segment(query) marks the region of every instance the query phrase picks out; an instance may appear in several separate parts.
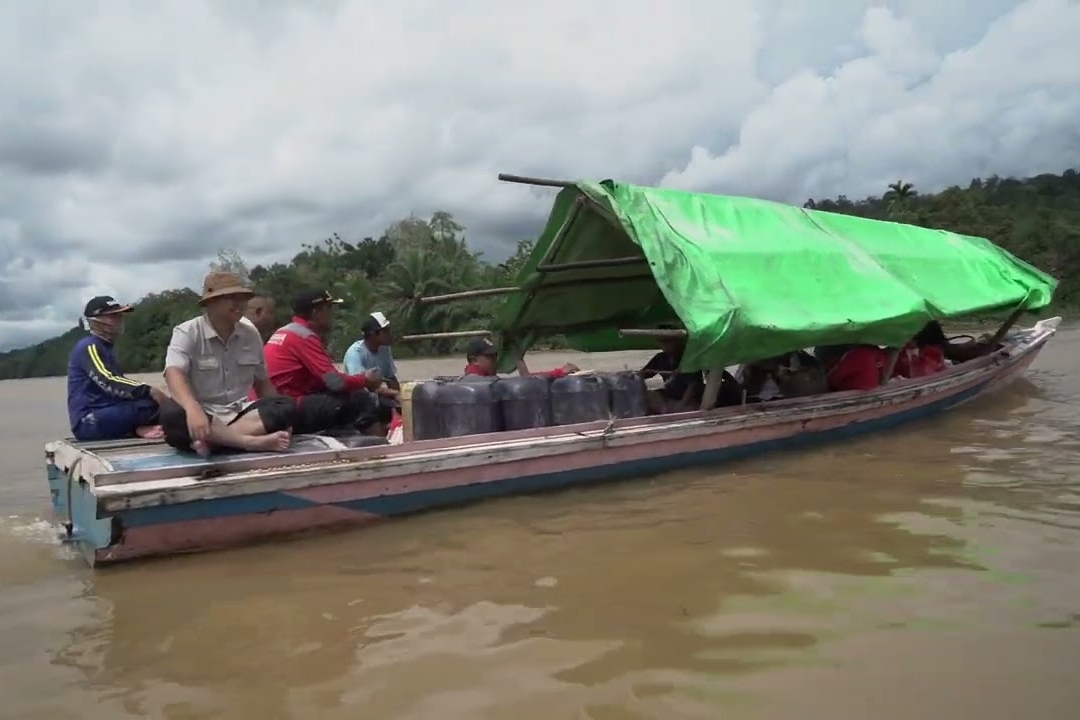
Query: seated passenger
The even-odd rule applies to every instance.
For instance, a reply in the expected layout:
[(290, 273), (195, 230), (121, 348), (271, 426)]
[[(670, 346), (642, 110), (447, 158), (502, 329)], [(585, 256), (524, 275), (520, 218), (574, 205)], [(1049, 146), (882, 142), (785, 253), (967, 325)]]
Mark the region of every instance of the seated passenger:
[(124, 331), (124, 314), (133, 311), (132, 307), (119, 304), (111, 296), (97, 296), (88, 302), (83, 311), (91, 334), (76, 343), (69, 357), (67, 383), (69, 421), (72, 434), (79, 441), (113, 440), (136, 437), (160, 437), (161, 431), (158, 426), (159, 406), (167, 397), (160, 389), (124, 377), (115, 355), (114, 342)]
[[(250, 451), (284, 451), (289, 447), (296, 410), (294, 399), (278, 394), (268, 378), (263, 347), (258, 331), (250, 322), (241, 322), (247, 301), (253, 294), (239, 275), (229, 272), (211, 272), (206, 276), (200, 305), (205, 309), (202, 315), (175, 326), (167, 351), (164, 375), (173, 398), (163, 403), (160, 418), (166, 441), (180, 451), (192, 450), (206, 457), (213, 448), (224, 447)], [(252, 402), (247, 399), (253, 388), (258, 399)]]
[(829, 390), (835, 392), (854, 390), (870, 391), (882, 385), (882, 377), (887, 361), (887, 352), (877, 346), (867, 345), (846, 345), (817, 348), (818, 354), (824, 367)]
[(372, 369), (365, 374), (347, 375), (340, 373), (333, 364), (322, 339), (332, 328), (334, 306), (343, 301), (334, 298), (326, 289), (301, 292), (293, 302), (293, 320), (273, 333), (264, 349), (269, 379), (278, 392), (297, 401), (297, 414), (294, 432), (303, 434), (321, 432), (332, 428), (351, 427), (363, 416), (374, 411), (378, 399), (371, 391), (383, 384), (378, 370)]
[[(464, 375), (474, 375), (492, 377), (497, 375), (497, 349), (489, 339), (481, 337), (470, 340), (466, 347), (466, 359), (467, 363), (464, 369)], [(547, 371), (529, 373), (529, 375), (548, 377), (554, 379), (579, 371), (578, 367), (572, 363), (566, 363), (563, 367)]]
[(893, 373), (892, 377), (913, 378), (923, 377), (944, 371), (946, 367), (946, 354), (948, 343), (940, 326), (936, 321), (932, 321), (901, 349)]
[(376, 391), (379, 395), (396, 399), (400, 393), (400, 385), (396, 373), (396, 366), (391, 351), (392, 335), (389, 321), (382, 312), (373, 312), (361, 327), (363, 338), (355, 342), (347, 349), (343, 359), (344, 371), (350, 375), (363, 375), (375, 369), (381, 375), (382, 381), (377, 387)]
[(271, 297), (256, 295), (249, 301), (245, 313), (245, 318), (255, 326), (265, 343), (275, 331), (276, 327), (275, 318), (276, 303)]
[[(700, 409), (705, 387), (705, 380), (702, 371), (683, 372), (678, 369), (686, 346), (686, 338), (661, 338), (659, 342), (661, 349), (638, 373), (645, 379), (660, 375), (664, 382), (662, 389), (650, 391), (648, 395), (649, 411), (654, 414), (695, 411)], [(715, 407), (733, 406), (742, 404), (742, 385), (725, 369)]]

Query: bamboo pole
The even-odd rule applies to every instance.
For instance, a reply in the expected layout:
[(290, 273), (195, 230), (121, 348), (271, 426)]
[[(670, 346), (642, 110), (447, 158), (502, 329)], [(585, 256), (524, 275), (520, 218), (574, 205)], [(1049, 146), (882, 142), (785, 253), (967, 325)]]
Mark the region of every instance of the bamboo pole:
[(617, 267), (644, 264), (648, 262), (647, 258), (640, 256), (626, 256), (628, 257), (608, 258), (576, 261), (554, 264), (542, 264), (537, 266), (536, 270), (541, 273), (583, 269)]
[(716, 405), (719, 395), (720, 388), (722, 383), (725, 367), (721, 365), (713, 368), (708, 372), (700, 408), (702, 410), (711, 410)]
[(1000, 343), (1007, 333), (1020, 318), (1025, 311), (1022, 306), (1011, 313), (994, 335), (990, 339), (990, 344), (995, 344)]
[(398, 342), (407, 342), (427, 340), (481, 337), (487, 337), (492, 335), (492, 332), (487, 330), (472, 330), (470, 331), (464, 331), (442, 332), (408, 335), (397, 338)]
[(687, 331), (679, 329), (620, 329), (619, 332), (620, 337), (642, 337), (665, 338), (683, 338), (687, 337)]
[(547, 187), (568, 187), (574, 184), (569, 181), (531, 177), (504, 173), (499, 173), (498, 178), (500, 181), (538, 186)]
[(417, 303), (425, 305), (440, 304), (454, 301), (485, 297), (510, 294), (521, 292), (522, 288), (513, 286), (464, 291), (441, 295), (422, 297), (418, 298)]
[[(540, 292), (582, 286), (612, 284), (617, 284), (645, 280), (653, 280), (651, 272), (641, 274), (624, 276), (581, 278), (547, 281), (536, 286), (534, 292)], [(530, 288), (520, 287), (504, 287), (488, 289), (465, 291), (443, 295), (415, 298), (418, 303), (424, 305), (431, 305), (485, 297), (496, 295), (512, 294), (526, 291)]]

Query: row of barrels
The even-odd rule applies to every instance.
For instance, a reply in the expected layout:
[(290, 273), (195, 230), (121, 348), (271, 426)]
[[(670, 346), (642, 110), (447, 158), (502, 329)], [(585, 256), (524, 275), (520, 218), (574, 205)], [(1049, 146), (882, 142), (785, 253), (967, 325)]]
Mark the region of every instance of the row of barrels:
[(469, 375), (458, 378), (439, 378), (416, 384), (411, 391), (413, 439), (423, 440), (582, 423), (613, 418), (641, 417), (647, 414), (646, 384), (636, 372), (624, 372), (571, 375), (552, 380), (544, 376), (488, 377)]

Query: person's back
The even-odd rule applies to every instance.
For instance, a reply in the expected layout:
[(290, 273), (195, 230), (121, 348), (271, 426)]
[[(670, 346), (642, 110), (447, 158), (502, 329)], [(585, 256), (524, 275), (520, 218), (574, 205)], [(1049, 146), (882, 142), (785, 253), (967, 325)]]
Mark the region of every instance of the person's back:
[(828, 387), (831, 392), (840, 392), (854, 390), (867, 391), (874, 390), (882, 384), (882, 376), (887, 358), (886, 352), (879, 347), (871, 345), (856, 345), (851, 347), (838, 357), (832, 356), (825, 364)]

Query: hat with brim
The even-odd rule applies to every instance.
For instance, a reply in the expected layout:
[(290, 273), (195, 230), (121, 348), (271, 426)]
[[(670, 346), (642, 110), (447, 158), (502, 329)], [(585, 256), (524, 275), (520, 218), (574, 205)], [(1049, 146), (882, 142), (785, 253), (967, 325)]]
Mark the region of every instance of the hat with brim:
[(466, 346), (466, 358), (472, 358), (485, 356), (492, 357), (498, 357), (497, 347), (488, 339), (484, 337), (478, 337), (469, 341)]
[(86, 305), (83, 313), (84, 317), (91, 319), (106, 316), (132, 312), (133, 308), (129, 305), (118, 303), (112, 296), (96, 296), (89, 301)]
[(250, 297), (254, 296), (254, 291), (245, 285), (242, 277), (236, 273), (215, 271), (208, 274), (204, 279), (203, 292), (198, 304), (202, 305), (214, 298), (230, 296), (241, 296)]
[(382, 312), (373, 312), (361, 326), (361, 333), (366, 337), (377, 334), (383, 330), (389, 328), (390, 322)]

